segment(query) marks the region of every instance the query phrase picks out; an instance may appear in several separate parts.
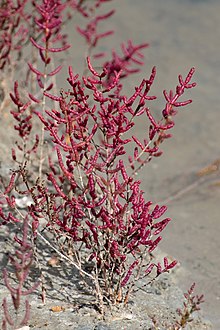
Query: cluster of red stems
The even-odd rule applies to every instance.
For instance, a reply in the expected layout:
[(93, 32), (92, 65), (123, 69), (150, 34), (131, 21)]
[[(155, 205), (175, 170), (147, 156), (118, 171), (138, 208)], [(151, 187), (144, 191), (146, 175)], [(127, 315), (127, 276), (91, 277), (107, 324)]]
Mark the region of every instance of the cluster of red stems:
[[(157, 72), (155, 66), (148, 78), (143, 79), (130, 97), (123, 94), (123, 79), (138, 71), (143, 62), (143, 50), (148, 44), (134, 45), (131, 40), (121, 45), (121, 55), (113, 50), (109, 60), (108, 55), (100, 52), (93, 54), (102, 39), (112, 34), (113, 31), (99, 32), (99, 23), (107, 20), (114, 12), (98, 15), (97, 10), (103, 4), (112, 0), (96, 0), (92, 1), (72, 0), (13, 1), (4, 1), (0, 11), (1, 40), (0, 45), (0, 65), (2, 73), (9, 73), (11, 67), (18, 69), (25, 51), (36, 52), (32, 62), (28, 62), (25, 82), (15, 81), (10, 96), (15, 107), (10, 111), (16, 123), (14, 127), (19, 137), (12, 151), (12, 156), (15, 166), (11, 173), (10, 182), (5, 184), (1, 199), (7, 201), (8, 211), (0, 207), (0, 216), (2, 224), (27, 222), (35, 245), (39, 238), (40, 228), (44, 225), (44, 234), (48, 232), (53, 233), (54, 241), (50, 242), (51, 246), (60, 246), (59, 251), (81, 272), (92, 280), (100, 308), (106, 303), (114, 304), (122, 302), (126, 304), (136, 282), (140, 279), (147, 278), (154, 273), (153, 278), (172, 269), (178, 263), (164, 258), (163, 262), (154, 263), (150, 254), (158, 245), (161, 240), (161, 234), (171, 219), (163, 216), (168, 207), (156, 205), (152, 207), (152, 201), (146, 200), (140, 187), (141, 183), (135, 176), (152, 158), (162, 155), (160, 146), (163, 141), (171, 137), (170, 130), (174, 125), (173, 119), (177, 112), (177, 108), (187, 106), (192, 100), (181, 101), (180, 98), (186, 90), (196, 86), (191, 81), (195, 68), (191, 69), (185, 79), (179, 74), (179, 83), (174, 91), (164, 92), (165, 106), (159, 121), (155, 119), (149, 108), (149, 103), (157, 98), (149, 94)], [(85, 74), (81, 77), (69, 65), (68, 78), (69, 88), (56, 93), (55, 79), (66, 65), (55, 65), (57, 53), (69, 54), (73, 51), (63, 30), (70, 18), (78, 12), (87, 23), (85, 28), (78, 27), (77, 32), (86, 39), (88, 52)], [(146, 125), (146, 138), (142, 140), (136, 136), (134, 128), (136, 118), (141, 116)], [(15, 196), (28, 197), (32, 201), (22, 210), (18, 210)], [(63, 239), (72, 247), (73, 259), (69, 258)], [(3, 277), (13, 297), (15, 293), (8, 283), (7, 272)], [(89, 261), (92, 266), (91, 273), (86, 272), (85, 264)], [(23, 253), (23, 262), (27, 262), (31, 255)], [(34, 128), (42, 126), (39, 135), (35, 134)], [(34, 160), (38, 160), (38, 169), (32, 167)], [(26, 273), (22, 273), (21, 284), (26, 279)], [(20, 245), (26, 240), (26, 236), (18, 240)], [(18, 272), (20, 265), (15, 263), (15, 267)], [(45, 154), (49, 154), (48, 163)]]
[(181, 309), (177, 309), (177, 312), (180, 317), (180, 318), (176, 323), (176, 325), (174, 329), (172, 330), (178, 330), (184, 328), (187, 324), (193, 320), (192, 315), (195, 312), (200, 310), (200, 304), (204, 302), (204, 295), (199, 295), (201, 296), (195, 295), (194, 296), (195, 283), (193, 283), (189, 290), (184, 294), (185, 300), (183, 304), (183, 308)]

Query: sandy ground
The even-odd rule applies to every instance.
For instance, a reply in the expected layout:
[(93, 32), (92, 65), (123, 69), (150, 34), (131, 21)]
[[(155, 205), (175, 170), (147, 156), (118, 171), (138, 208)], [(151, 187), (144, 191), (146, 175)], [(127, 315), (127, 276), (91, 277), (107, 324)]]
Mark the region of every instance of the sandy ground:
[[(146, 57), (146, 64), (143, 68), (142, 73), (131, 78), (128, 83), (127, 90), (132, 90), (135, 85), (144, 75), (149, 76), (152, 67), (156, 65), (158, 74), (152, 93), (158, 96), (158, 100), (152, 104), (151, 108), (155, 115), (159, 114), (164, 104), (162, 90), (176, 87), (178, 73), (185, 75), (193, 65), (196, 69), (195, 80), (198, 86), (190, 92), (190, 96), (193, 100), (193, 104), (182, 110), (176, 119), (176, 125), (173, 130), (174, 138), (166, 142), (163, 147), (164, 155), (158, 159), (154, 159), (142, 172), (143, 188), (146, 192), (149, 199), (156, 203), (167, 199), (196, 182), (194, 189), (190, 189), (168, 203), (169, 207), (168, 214), (173, 220), (166, 229), (161, 247), (165, 251), (179, 260), (183, 268), (179, 268), (178, 284), (184, 291), (189, 288), (192, 282), (196, 282), (198, 294), (204, 293), (205, 299), (203, 306), (203, 315), (213, 322), (215, 330), (220, 329), (220, 281), (219, 277), (220, 265), (220, 245), (219, 234), (220, 230), (219, 207), (220, 190), (218, 173), (208, 176), (200, 182), (196, 173), (202, 168), (219, 158), (219, 119), (220, 76), (218, 70), (220, 62), (220, 46), (219, 42), (220, 26), (219, 14), (220, 10), (220, 2), (216, 0), (136, 0), (120, 0), (120, 4), (110, 26), (118, 31), (115, 36), (107, 40), (105, 47), (114, 47), (124, 40), (133, 39), (136, 43), (149, 42), (150, 48), (145, 51)], [(75, 66), (80, 68), (80, 59), (84, 49), (82, 44), (74, 48)], [(141, 122), (138, 127), (139, 132), (144, 136), (146, 128)], [(112, 1), (117, 5), (119, 1)], [(4, 143), (8, 140), (6, 135)]]

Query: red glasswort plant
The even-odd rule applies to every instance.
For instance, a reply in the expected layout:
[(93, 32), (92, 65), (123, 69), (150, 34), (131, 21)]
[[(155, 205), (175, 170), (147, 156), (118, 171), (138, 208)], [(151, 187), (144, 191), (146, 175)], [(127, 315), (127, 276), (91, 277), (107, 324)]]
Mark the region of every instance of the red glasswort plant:
[(28, 243), (28, 221), (25, 217), (23, 224), (22, 237), (15, 236), (15, 242), (18, 243), (18, 247), (15, 252), (15, 255), (10, 255), (9, 258), (14, 269), (15, 269), (16, 279), (18, 283), (18, 287), (13, 287), (10, 283), (8, 273), (6, 269), (3, 270), (3, 276), (5, 284), (11, 295), (11, 297), (16, 316), (15, 320), (10, 314), (8, 308), (7, 299), (4, 297), (2, 305), (5, 317), (2, 322), (2, 328), (3, 330), (7, 329), (7, 323), (14, 329), (26, 325), (29, 319), (30, 315), (30, 305), (27, 298), (25, 301), (25, 314), (22, 320), (19, 320), (19, 310), (21, 306), (22, 301), (22, 297), (33, 293), (39, 284), (40, 283), (36, 283), (29, 289), (24, 289), (25, 283), (29, 274), (30, 267), (32, 263), (33, 255), (32, 248), (30, 243)]
[[(33, 2), (36, 12), (34, 29), (32, 35), (27, 37), (37, 54), (37, 60), (28, 62), (28, 75), (34, 77), (37, 87), (33, 90), (33, 82), (26, 81), (26, 96), (19, 93), (19, 83), (15, 82), (11, 98), (17, 109), (11, 112), (18, 123), (15, 127), (23, 143), (17, 146), (24, 156), (20, 162), (14, 149), (13, 160), (19, 164), (19, 168), (13, 170), (9, 184), (5, 185), (4, 196), (12, 210), (7, 215), (2, 209), (0, 215), (5, 224), (9, 221), (20, 222), (27, 217), (30, 224), (37, 249), (37, 240), (43, 238), (61, 256), (91, 280), (96, 293), (98, 305), (103, 313), (104, 304), (127, 303), (136, 282), (145, 277), (147, 283), (161, 274), (170, 270), (176, 265), (176, 261), (171, 262), (165, 257), (162, 263), (153, 263), (151, 254), (162, 239), (161, 234), (171, 219), (163, 216), (167, 209), (165, 205), (152, 207), (152, 201), (145, 200), (140, 181), (135, 178), (141, 168), (153, 158), (162, 155), (160, 146), (163, 141), (171, 137), (170, 130), (174, 125), (174, 117), (177, 113), (177, 108), (187, 106), (192, 100), (180, 101), (185, 90), (193, 88), (196, 84), (191, 82), (195, 68), (191, 69), (185, 79), (179, 74), (179, 82), (175, 90), (168, 92), (164, 91), (165, 105), (159, 121), (155, 119), (149, 107), (150, 102), (157, 98), (149, 94), (156, 75), (156, 67), (153, 68), (149, 78), (144, 78), (129, 97), (123, 93), (123, 79), (138, 71), (143, 62), (142, 51), (148, 44), (135, 46), (131, 41), (122, 45), (122, 56), (112, 50), (112, 58), (108, 60), (105, 54), (97, 53), (93, 58), (91, 52), (102, 38), (112, 34), (112, 31), (98, 32), (98, 23), (112, 16), (113, 11), (95, 17), (95, 11), (105, 0), (94, 1), (92, 8), (84, 1), (57, 1), (45, 0), (41, 2)], [(69, 88), (57, 94), (54, 83), (51, 79), (57, 76), (62, 68), (60, 65), (53, 67), (54, 55), (67, 52), (70, 46), (62, 32), (65, 14), (67, 10), (79, 11), (88, 21), (86, 28), (78, 28), (79, 33), (84, 36), (88, 45), (87, 73), (80, 77), (70, 65), (68, 78)], [(19, 195), (24, 196), (31, 201), (24, 211), (23, 217), (14, 212), (17, 208), (14, 193), (15, 189)], [(146, 139), (140, 140), (135, 134), (135, 120), (140, 116), (146, 123)], [(45, 130), (50, 137), (48, 145), (49, 151), (48, 165), (43, 166), (45, 162)], [(38, 118), (42, 124), (41, 137), (34, 133), (34, 126)], [(30, 155), (38, 160), (38, 170), (31, 168)], [(30, 148), (26, 148), (27, 142), (31, 144), (31, 134), (35, 134), (35, 141)], [(47, 232), (53, 233), (53, 239), (42, 236)], [(38, 228), (44, 226), (44, 234), (40, 233)], [(91, 272), (86, 269), (89, 261)]]
[(195, 283), (193, 283), (189, 290), (184, 294), (185, 300), (182, 309), (178, 309), (177, 312), (180, 318), (172, 328), (172, 330), (179, 330), (184, 328), (188, 325), (187, 324), (193, 321), (193, 315), (195, 312), (200, 310), (200, 304), (204, 302), (204, 295), (198, 296), (199, 295), (194, 295)]

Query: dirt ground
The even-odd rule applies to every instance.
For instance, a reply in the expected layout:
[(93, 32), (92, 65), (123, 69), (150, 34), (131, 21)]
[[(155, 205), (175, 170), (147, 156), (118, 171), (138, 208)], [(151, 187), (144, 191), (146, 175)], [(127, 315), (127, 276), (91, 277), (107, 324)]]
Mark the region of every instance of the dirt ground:
[[(121, 0), (110, 26), (117, 30), (115, 36), (108, 39), (106, 46), (111, 48), (123, 41), (132, 38), (136, 43), (149, 42), (150, 46), (146, 53), (146, 63), (141, 74), (131, 77), (127, 87), (128, 93), (143, 76), (149, 76), (152, 66), (157, 65), (157, 77), (152, 93), (158, 96), (158, 100), (152, 104), (151, 108), (157, 116), (164, 105), (162, 90), (173, 88), (177, 85), (177, 77), (179, 73), (185, 75), (193, 65), (196, 69), (195, 80), (197, 84), (196, 88), (190, 91), (190, 97), (194, 102), (185, 109), (181, 110), (176, 119), (176, 125), (173, 131), (174, 138), (166, 142), (163, 147), (164, 155), (158, 159), (154, 159), (141, 173), (142, 184), (148, 198), (155, 203), (168, 200), (168, 214), (173, 220), (167, 228), (160, 247), (170, 255), (178, 259), (182, 266), (178, 268), (173, 279), (178, 286), (185, 292), (193, 282), (196, 282), (197, 293), (205, 295), (205, 302), (203, 306), (203, 315), (212, 322), (215, 330), (220, 329), (220, 242), (219, 238), (220, 228), (219, 205), (220, 191), (220, 173), (217, 166), (212, 174), (207, 168), (208, 175), (198, 176), (199, 171), (219, 158), (219, 137), (220, 71), (220, 45), (219, 41), (220, 29), (220, 22), (219, 18), (220, 4), (219, 0), (137, 0)], [(9, 132), (1, 131), (1, 141), (0, 156), (2, 171), (7, 170), (2, 163), (6, 156), (11, 137)], [(74, 48), (76, 68), (80, 67), (80, 59), (84, 50), (83, 45)], [(146, 129), (140, 122), (137, 130), (144, 136)], [(116, 6), (120, 2), (112, 1)], [(5, 124), (2, 117), (1, 123)]]

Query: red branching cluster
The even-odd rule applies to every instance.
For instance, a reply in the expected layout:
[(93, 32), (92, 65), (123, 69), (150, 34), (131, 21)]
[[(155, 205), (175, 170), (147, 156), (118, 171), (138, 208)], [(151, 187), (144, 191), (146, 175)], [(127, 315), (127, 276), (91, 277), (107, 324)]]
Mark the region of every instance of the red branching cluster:
[(87, 44), (88, 44), (90, 49), (96, 46), (99, 40), (110, 35), (114, 33), (112, 30), (111, 30), (104, 32), (98, 33), (97, 28), (99, 22), (103, 20), (105, 20), (113, 15), (115, 11), (113, 10), (112, 10), (106, 14), (97, 16), (93, 19), (87, 24), (86, 28), (82, 29), (82, 28), (78, 26), (77, 30), (86, 40)]
[(24, 104), (21, 100), (18, 89), (18, 82), (14, 82), (14, 94), (10, 93), (11, 98), (14, 103), (17, 107), (17, 111), (11, 111), (11, 113), (16, 121), (19, 123), (13, 127), (18, 131), (18, 135), (22, 138), (27, 138), (29, 135), (32, 128), (31, 120), (32, 116), (31, 114), (27, 115), (25, 115), (27, 110), (31, 103), (30, 101)]
[[(191, 100), (179, 102), (179, 97), (183, 94), (185, 89), (194, 87), (196, 83), (190, 83), (195, 69), (191, 69), (185, 80), (179, 75), (179, 84), (176, 89), (176, 94), (164, 92), (166, 103), (165, 110), (162, 111), (162, 120), (155, 120), (146, 103), (156, 98), (148, 95), (156, 73), (154, 67), (149, 79), (144, 79), (131, 97), (120, 96), (117, 88), (120, 83), (121, 71), (115, 72), (112, 83), (106, 88), (105, 80), (108, 73), (105, 67), (100, 73), (95, 70), (88, 57), (88, 65), (91, 75), (80, 80), (78, 75), (74, 75), (70, 66), (68, 81), (72, 89), (58, 97), (45, 92), (45, 96), (59, 103), (59, 110), (46, 110), (47, 117), (36, 111), (36, 113), (53, 139), (57, 156), (60, 173), (52, 165), (47, 177), (55, 192), (48, 216), (48, 226), (71, 237), (74, 244), (83, 243), (87, 249), (91, 251), (89, 259), (96, 263), (99, 274), (106, 274), (105, 281), (108, 288), (115, 287), (111, 276), (112, 272), (122, 288), (128, 284), (134, 271), (138, 272), (145, 267), (145, 275), (149, 274), (155, 266), (157, 271), (156, 277), (176, 266), (176, 261), (169, 263), (166, 257), (163, 265), (149, 263), (144, 266), (139, 252), (143, 249), (149, 255), (158, 245), (162, 238), (160, 234), (169, 223), (170, 218), (160, 219), (166, 211), (166, 207), (157, 205), (151, 210), (152, 203), (144, 200), (144, 194), (140, 187), (141, 182), (134, 179), (134, 174), (153, 157), (162, 154), (159, 148), (163, 140), (171, 136), (166, 132), (174, 126), (173, 116), (177, 113), (175, 108), (189, 104)], [(136, 116), (142, 116), (149, 127), (148, 139), (142, 142), (136, 137), (126, 138), (127, 133), (135, 124)], [(125, 145), (134, 144), (134, 154), (129, 156), (126, 166), (121, 156), (126, 155)], [(133, 258), (133, 262), (129, 262), (129, 256)]]
[[(51, 53), (59, 53), (67, 50), (70, 46), (66, 40), (66, 36), (61, 31), (63, 21), (62, 18), (62, 14), (66, 7), (64, 3), (63, 5), (60, 0), (44, 0), (41, 5), (34, 1), (34, 5), (36, 9), (37, 15), (35, 18), (36, 29), (35, 30), (35, 37), (31, 37), (30, 40), (39, 53), (39, 58), (42, 60), (44, 69), (42, 70), (37, 69), (32, 63), (28, 63), (30, 69), (36, 76), (39, 88), (45, 91), (48, 91), (53, 88), (53, 82), (48, 85), (46, 79), (55, 75), (62, 69), (61, 65), (57, 66), (56, 68), (49, 72), (48, 71), (48, 66), (51, 62)], [(39, 99), (30, 93), (29, 94), (30, 99), (36, 103), (40, 103)], [(54, 47), (58, 42), (59, 46)]]
[[(30, 15), (25, 11), (25, 7), (28, 1), (28, 0), (19, 1), (15, 1), (11, 0), (5, 1), (1, 1), (0, 16), (0, 69), (3, 69), (6, 64), (9, 65), (11, 62), (11, 58), (10, 53), (14, 50), (17, 54), (18, 59), (21, 54), (22, 49), (24, 45), (27, 41), (29, 35), (30, 21)], [(16, 60), (15, 58), (12, 60)]]
[[(10, 93), (10, 96), (13, 102), (17, 107), (17, 110), (11, 110), (11, 114), (12, 114), (15, 120), (16, 124), (14, 126), (15, 131), (17, 131), (19, 136), (22, 140), (22, 144), (17, 141), (16, 140), (16, 144), (19, 150), (23, 152), (25, 158), (32, 153), (36, 152), (39, 142), (39, 137), (37, 133), (35, 136), (35, 141), (32, 145), (30, 149), (27, 149), (27, 147), (26, 142), (30, 140), (30, 135), (32, 128), (32, 115), (30, 107), (31, 103), (30, 101), (23, 103), (23, 102), (19, 93), (18, 87), (18, 83), (17, 80), (14, 84), (14, 93)], [(12, 157), (15, 162), (16, 160), (16, 153), (14, 149), (12, 149)]]
[(134, 64), (140, 66), (144, 64), (143, 59), (143, 55), (140, 51), (144, 48), (148, 47), (148, 44), (143, 44), (135, 46), (133, 44), (131, 40), (129, 40), (127, 44), (127, 45), (123, 43), (121, 47), (123, 54), (124, 55), (120, 56), (113, 50), (112, 53), (112, 57), (111, 61), (106, 61), (108, 62), (104, 63), (104, 68), (106, 69), (107, 73), (106, 80), (107, 86), (111, 85), (113, 79), (114, 82), (115, 73), (117, 73), (121, 72), (120, 78), (124, 78), (133, 73), (137, 73), (141, 70), (137, 68), (132, 68), (133, 63)]
[[(39, 53), (42, 58), (43, 62), (48, 62), (51, 60), (49, 58), (44, 56), (43, 51), (52, 52), (59, 52), (67, 49), (71, 46), (67, 44), (66, 40), (66, 36), (61, 33), (61, 29), (63, 21), (63, 15), (62, 17), (63, 12), (66, 7), (67, 6), (58, 0), (44, 0), (41, 5), (34, 1), (35, 7), (38, 15), (35, 18), (35, 22), (37, 26), (37, 30), (43, 34), (41, 39), (43, 46), (34, 40), (34, 38), (31, 38), (32, 43), (39, 49)], [(56, 42), (62, 43), (60, 48), (52, 47)]]
[[(132, 73), (140, 72), (138, 68), (132, 68), (133, 63), (138, 66), (143, 65), (143, 55), (141, 52), (142, 49), (147, 47), (149, 44), (143, 44), (134, 46), (130, 39), (127, 43), (127, 45), (124, 43), (121, 44), (122, 53), (121, 57), (115, 50), (112, 50), (112, 59), (105, 62), (102, 66), (106, 71), (106, 86), (110, 86), (114, 82), (115, 74), (120, 72), (120, 78), (126, 77)], [(89, 52), (96, 47), (99, 40), (105, 37), (108, 37), (115, 32), (111, 30), (104, 32), (99, 33), (98, 30), (99, 23), (109, 18), (116, 12), (112, 10), (107, 13), (103, 15), (98, 15), (94, 18), (90, 20), (85, 28), (77, 27), (78, 32), (84, 37), (88, 45)], [(106, 55), (105, 53), (98, 53), (92, 56), (97, 59)]]
[(194, 296), (195, 283), (193, 283), (189, 290), (184, 294), (185, 300), (182, 308), (177, 309), (177, 312), (180, 317), (181, 318), (177, 321), (176, 322), (175, 327), (172, 329), (177, 329), (184, 328), (188, 323), (193, 321), (193, 313), (200, 310), (200, 306), (204, 301), (204, 295), (199, 295), (201, 296), (195, 295)]
[[(15, 235), (15, 240), (18, 244), (18, 247), (16, 251), (14, 256), (12, 255), (9, 256), (10, 261), (15, 272), (16, 278), (18, 285), (17, 287), (13, 287), (10, 283), (9, 277), (8, 273), (6, 269), (3, 270), (3, 278), (6, 286), (10, 293), (14, 309), (18, 315), (21, 304), (21, 298), (28, 295), (33, 292), (39, 284), (38, 282), (33, 285), (30, 289), (24, 289), (25, 282), (26, 282), (29, 274), (33, 256), (32, 249), (31, 245), (28, 242), (28, 221), (26, 217), (23, 224), (22, 237), (20, 238)], [(14, 320), (10, 314), (8, 308), (7, 299), (4, 297), (2, 305), (4, 314), (4, 318), (2, 322), (2, 329), (7, 329), (7, 324), (14, 328), (26, 325), (30, 317), (30, 305), (27, 299), (25, 301), (25, 314), (22, 320), (17, 323), (17, 319)]]

